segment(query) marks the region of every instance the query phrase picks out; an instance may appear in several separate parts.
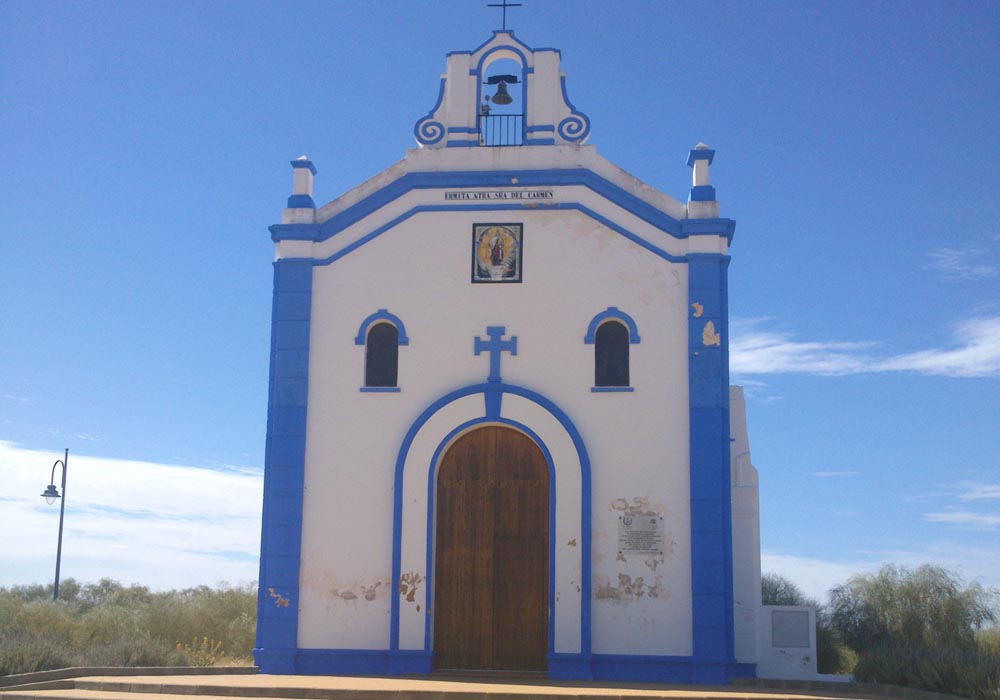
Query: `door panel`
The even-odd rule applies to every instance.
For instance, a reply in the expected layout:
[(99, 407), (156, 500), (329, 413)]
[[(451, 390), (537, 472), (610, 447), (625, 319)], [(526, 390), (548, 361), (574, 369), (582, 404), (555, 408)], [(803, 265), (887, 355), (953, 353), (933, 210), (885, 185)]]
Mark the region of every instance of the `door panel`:
[(513, 429), (491, 426), (475, 430), (459, 439), (445, 454), (437, 478), (435, 601), (433, 610), (435, 665), (439, 668), (500, 669), (545, 669), (548, 616), (548, 538), (549, 496), (548, 467), (540, 450), (531, 439)]

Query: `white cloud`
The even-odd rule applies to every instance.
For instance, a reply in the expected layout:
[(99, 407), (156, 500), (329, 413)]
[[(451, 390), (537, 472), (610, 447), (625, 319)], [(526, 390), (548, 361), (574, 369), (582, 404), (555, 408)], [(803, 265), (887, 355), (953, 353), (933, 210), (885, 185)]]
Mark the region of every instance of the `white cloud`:
[[(69, 454), (61, 576), (90, 582), (105, 577), (162, 588), (256, 580), (263, 481), (261, 473), (227, 472), (183, 466), (75, 455)], [(0, 501), (0, 530), (18, 535), (0, 540), (0, 585), (51, 581), (54, 571), (59, 505), (48, 506), (39, 495), (48, 483), (52, 463), (63, 454), (24, 449), (0, 440), (0, 481), (4, 486)], [(59, 487), (59, 468), (54, 479)]]
[(757, 330), (760, 321), (733, 323), (730, 347), (730, 369), (733, 375), (792, 373), (822, 375), (839, 375), (895, 371), (911, 371), (923, 374), (957, 377), (1000, 377), (1000, 317), (964, 321), (955, 330), (953, 348), (933, 349), (878, 358), (872, 354), (873, 343), (847, 342), (803, 342), (795, 340), (791, 334)]
[(965, 526), (972, 529), (991, 529), (1000, 527), (1000, 514), (986, 514), (963, 510), (952, 510), (940, 512), (932, 512), (924, 514), (924, 519), (930, 522), (939, 522)]
[(860, 352), (871, 345), (864, 343), (832, 342), (801, 342), (794, 340), (790, 334), (755, 330), (760, 321), (733, 323), (730, 347), (730, 369), (733, 374), (801, 373), (827, 375), (841, 375), (865, 371), (868, 362)]
[(826, 602), (829, 590), (835, 586), (843, 583), (856, 574), (877, 571), (880, 566), (879, 560), (859, 559), (848, 561), (834, 561), (817, 558), (783, 554), (765, 550), (761, 554), (762, 573), (772, 573), (781, 575), (793, 582), (808, 596), (822, 603)]
[(827, 602), (829, 590), (848, 581), (852, 576), (877, 572), (883, 565), (890, 564), (911, 569), (927, 564), (941, 566), (960, 576), (965, 583), (977, 582), (987, 587), (1000, 588), (1000, 543), (991, 548), (974, 547), (955, 542), (941, 541), (927, 544), (920, 549), (896, 550), (857, 551), (849, 558), (835, 560), (786, 554), (765, 550), (761, 554), (762, 572), (780, 574), (795, 583), (807, 595), (822, 603)]
[(967, 481), (958, 483), (959, 488), (963, 490), (957, 497), (961, 500), (969, 501), (982, 500), (1000, 500), (1000, 484), (985, 484), (978, 482)]
[(968, 321), (960, 324), (955, 334), (959, 348), (928, 350), (896, 356), (880, 363), (873, 369), (886, 371), (897, 370), (916, 371), (925, 374), (965, 377), (1000, 376), (1000, 317)]
[(930, 259), (929, 267), (950, 278), (974, 281), (996, 277), (1000, 272), (1000, 266), (990, 259), (994, 257), (989, 250), (983, 247), (976, 246), (967, 248), (956, 248), (942, 247), (932, 250), (927, 254)]

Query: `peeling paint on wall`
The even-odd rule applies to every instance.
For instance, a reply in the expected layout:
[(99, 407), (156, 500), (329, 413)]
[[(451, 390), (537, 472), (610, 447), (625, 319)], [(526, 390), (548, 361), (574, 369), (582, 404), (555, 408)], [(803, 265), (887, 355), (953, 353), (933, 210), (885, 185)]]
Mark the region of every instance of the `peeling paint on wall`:
[(670, 591), (663, 588), (663, 575), (658, 574), (654, 576), (654, 581), (653, 585), (649, 586), (647, 590), (647, 593), (650, 598), (663, 598), (665, 599), (670, 597)]
[(283, 607), (287, 608), (290, 602), (289, 599), (276, 592), (272, 586), (267, 589), (269, 595), (273, 600), (276, 607)]
[(656, 503), (650, 503), (649, 498), (644, 496), (636, 496), (631, 499), (632, 504), (625, 498), (618, 498), (613, 501), (610, 506), (610, 510), (615, 511), (620, 511), (625, 515), (648, 515), (653, 516), (660, 515), (665, 509), (662, 504)]
[(366, 587), (362, 586), (363, 597), (367, 601), (371, 601), (375, 599), (377, 590), (382, 583), (381, 581), (376, 581), (374, 585)]
[(577, 541), (575, 537), (567, 542), (567, 545), (572, 547), (576, 547), (577, 545)]
[(693, 312), (693, 316), (696, 318), (700, 318), (703, 314), (705, 308), (699, 303), (695, 302), (691, 304)]
[(399, 590), (399, 594), (404, 597), (407, 602), (415, 602), (415, 598), (418, 590), (419, 584), (423, 581), (423, 577), (416, 571), (400, 575)]
[(717, 333), (713, 321), (708, 321), (704, 327), (702, 334), (702, 341), (704, 346), (721, 346), (721, 335)]
[(663, 595), (662, 583), (663, 575), (656, 575), (652, 587), (647, 585), (644, 577), (633, 577), (628, 574), (618, 573), (618, 586), (612, 586), (608, 579), (602, 577), (595, 580), (594, 595), (595, 599), (606, 601), (616, 601), (623, 604), (627, 604), (645, 597), (653, 598), (668, 597)]
[(358, 597), (356, 594), (349, 590), (341, 591), (337, 589), (333, 589), (333, 595), (346, 601), (356, 600)]

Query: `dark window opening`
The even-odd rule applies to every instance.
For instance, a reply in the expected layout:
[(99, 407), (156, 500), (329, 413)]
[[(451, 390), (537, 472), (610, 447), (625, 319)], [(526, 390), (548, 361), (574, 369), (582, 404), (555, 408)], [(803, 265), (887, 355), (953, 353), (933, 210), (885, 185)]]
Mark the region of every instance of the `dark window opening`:
[(622, 323), (615, 321), (608, 321), (599, 326), (595, 335), (595, 386), (601, 387), (606, 386), (625, 387), (629, 386), (629, 334), (627, 329)]
[(377, 323), (368, 331), (366, 347), (365, 387), (397, 387), (398, 371), (398, 330), (392, 323)]

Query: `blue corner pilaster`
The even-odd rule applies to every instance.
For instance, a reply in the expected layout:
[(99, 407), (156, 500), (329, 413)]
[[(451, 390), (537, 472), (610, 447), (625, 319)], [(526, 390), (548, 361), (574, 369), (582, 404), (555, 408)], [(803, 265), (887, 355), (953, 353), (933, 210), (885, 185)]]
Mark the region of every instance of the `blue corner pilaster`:
[(731, 519), (728, 342), (728, 256), (712, 254), (688, 255), (690, 451), (693, 643), (694, 656), (700, 660), (714, 662), (701, 668), (706, 676), (692, 679), (697, 683), (728, 682), (728, 671), (735, 668), (733, 618)]
[(256, 647), (253, 651), (257, 665), (266, 673), (296, 673), (299, 572), (301, 545), (309, 343), (312, 273), (311, 261), (279, 260), (274, 265), (270, 370), (262, 524)]

